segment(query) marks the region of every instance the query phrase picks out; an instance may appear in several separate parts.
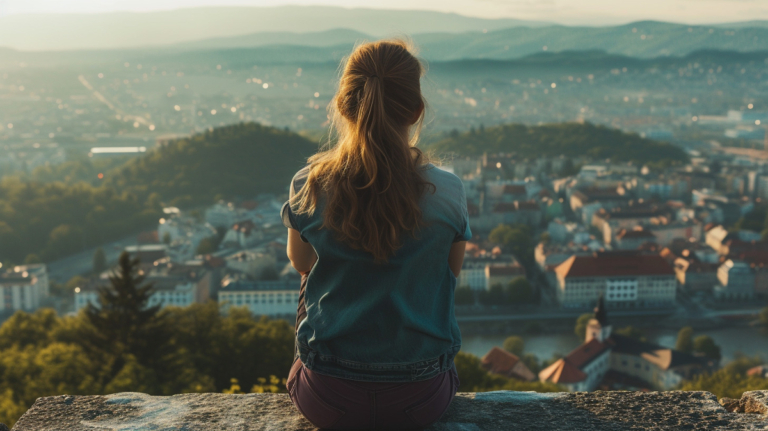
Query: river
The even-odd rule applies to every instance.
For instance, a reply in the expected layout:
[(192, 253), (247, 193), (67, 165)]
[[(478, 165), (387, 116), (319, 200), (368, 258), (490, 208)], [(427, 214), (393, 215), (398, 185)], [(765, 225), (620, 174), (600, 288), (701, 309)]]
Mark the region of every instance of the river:
[[(760, 355), (768, 361), (768, 336), (762, 334), (758, 328), (750, 327), (734, 327), (730, 328), (696, 331), (693, 338), (699, 335), (710, 335), (720, 347), (724, 364), (732, 360), (738, 351), (749, 356)], [(551, 358), (555, 353), (566, 354), (579, 345), (580, 343), (576, 335), (572, 333), (561, 333), (559, 334), (521, 335), (525, 342), (525, 352), (534, 354), (541, 360)], [(481, 357), (494, 346), (501, 346), (507, 336), (497, 335), (470, 335), (463, 337), (462, 350), (475, 355)], [(666, 347), (674, 347), (677, 336), (677, 331), (667, 330), (646, 330), (644, 332), (650, 341)]]

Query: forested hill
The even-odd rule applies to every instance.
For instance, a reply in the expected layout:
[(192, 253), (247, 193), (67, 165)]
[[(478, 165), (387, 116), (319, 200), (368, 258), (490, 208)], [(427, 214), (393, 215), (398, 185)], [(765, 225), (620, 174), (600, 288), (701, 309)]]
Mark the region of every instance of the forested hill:
[(585, 156), (597, 159), (610, 159), (614, 161), (630, 161), (640, 164), (673, 164), (688, 161), (688, 156), (682, 149), (667, 143), (645, 139), (636, 134), (630, 134), (614, 129), (589, 123), (559, 123), (536, 126), (528, 126), (520, 124), (512, 124), (471, 130), (464, 133), (454, 132), (429, 146), (439, 153), (454, 153), (460, 155), (476, 156), (488, 152), (515, 153), (524, 158), (553, 157), (563, 155), (567, 157)]
[[(190, 206), (212, 204), (215, 198), (252, 197), (261, 192), (286, 193), (292, 176), (317, 149), (317, 144), (294, 133), (252, 123), (219, 128), (187, 138), (170, 142), (165, 146), (107, 172), (102, 183), (47, 181), (7, 176), (0, 179), (0, 263), (18, 263), (31, 256), (46, 261), (156, 226), (164, 205)], [(66, 163), (67, 170), (84, 172), (93, 171), (93, 164), (88, 161)]]
[(237, 196), (251, 197), (259, 193), (270, 192), (278, 193), (286, 191), (293, 174), (306, 163), (306, 159), (319, 149), (317, 144), (295, 133), (253, 123), (245, 123), (218, 128), (187, 138), (177, 140), (155, 150), (143, 157), (133, 159), (109, 174), (105, 180), (105, 185), (121, 189), (131, 189), (138, 193), (154, 192), (175, 203), (209, 203), (218, 195), (228, 198)]

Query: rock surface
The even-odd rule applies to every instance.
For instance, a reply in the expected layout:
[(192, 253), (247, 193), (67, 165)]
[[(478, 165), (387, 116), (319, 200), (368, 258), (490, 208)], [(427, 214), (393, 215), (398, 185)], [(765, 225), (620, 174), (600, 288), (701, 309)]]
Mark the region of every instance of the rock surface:
[[(429, 429), (435, 431), (523, 430), (660, 430), (768, 430), (768, 391), (747, 392), (739, 402), (744, 411), (758, 414), (728, 412), (714, 395), (706, 392), (608, 392), (547, 394), (501, 391), (485, 393), (463, 393), (458, 395), (445, 416)], [(143, 430), (159, 431), (180, 430), (189, 431), (240, 430), (316, 430), (295, 409), (286, 394), (248, 394), (244, 395), (204, 394), (186, 394), (164, 397), (135, 393), (120, 393), (106, 396), (60, 396), (40, 398), (15, 425), (12, 431), (46, 431), (50, 430), (89, 431), (130, 431)]]
[(731, 398), (724, 397), (719, 400), (720, 405), (722, 405), (727, 411), (732, 412), (741, 412), (740, 405), (740, 400)]

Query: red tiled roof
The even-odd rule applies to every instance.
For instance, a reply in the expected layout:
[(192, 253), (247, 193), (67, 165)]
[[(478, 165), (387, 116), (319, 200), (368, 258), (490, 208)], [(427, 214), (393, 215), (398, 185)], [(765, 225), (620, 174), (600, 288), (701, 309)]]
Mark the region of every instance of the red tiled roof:
[(515, 355), (498, 347), (494, 346), (486, 355), (482, 357), (481, 362), (482, 367), (488, 371), (493, 373), (506, 375), (510, 373), (515, 365), (520, 359)]
[(655, 239), (656, 237), (652, 232), (644, 230), (629, 230), (623, 229), (617, 236), (618, 239), (640, 239), (644, 238)]
[(497, 347), (493, 347), (481, 360), (481, 366), (488, 372), (527, 381), (535, 380), (536, 377), (518, 357), (511, 353)]
[(257, 208), (259, 204), (255, 201), (251, 200), (247, 201), (245, 201), (240, 204), (240, 207), (245, 209), (247, 210), (251, 210)]
[(489, 276), (519, 275), (524, 276), (525, 272), (524, 268), (519, 265), (513, 264), (508, 265), (490, 265), (488, 268), (488, 272)]
[(567, 359), (564, 358), (557, 361), (539, 373), (540, 380), (549, 381), (558, 384), (578, 383), (586, 379), (587, 375), (574, 365)]
[(589, 256), (573, 256), (557, 267), (556, 271), (563, 277), (625, 276), (654, 275), (675, 275), (672, 265), (659, 255), (651, 255), (641, 254), (635, 251), (627, 252), (615, 252), (599, 252)]
[(595, 338), (594, 338), (587, 343), (582, 344), (567, 355), (566, 359), (579, 369), (581, 369), (602, 353), (606, 351), (609, 347)]

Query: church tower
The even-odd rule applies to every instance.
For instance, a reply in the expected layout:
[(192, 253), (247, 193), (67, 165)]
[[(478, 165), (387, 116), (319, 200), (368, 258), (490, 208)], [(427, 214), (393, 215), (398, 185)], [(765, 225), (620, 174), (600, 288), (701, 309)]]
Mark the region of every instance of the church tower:
[(604, 342), (610, 337), (612, 328), (608, 321), (603, 297), (602, 294), (599, 298), (598, 303), (594, 311), (595, 313), (592, 319), (588, 322), (585, 342), (590, 342), (591, 340), (596, 338), (600, 343)]

